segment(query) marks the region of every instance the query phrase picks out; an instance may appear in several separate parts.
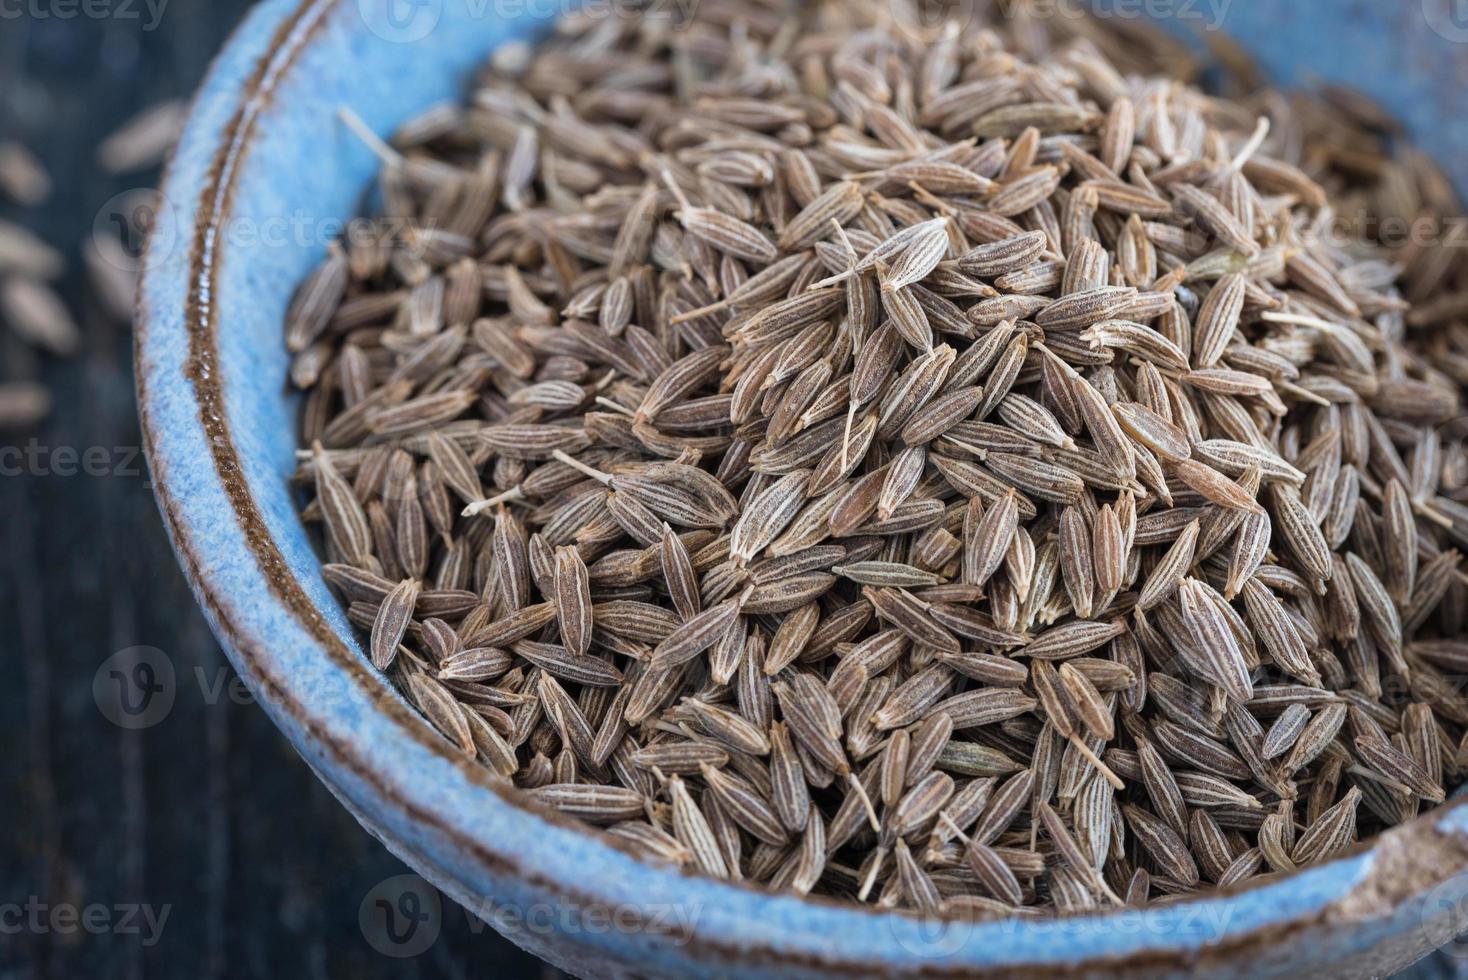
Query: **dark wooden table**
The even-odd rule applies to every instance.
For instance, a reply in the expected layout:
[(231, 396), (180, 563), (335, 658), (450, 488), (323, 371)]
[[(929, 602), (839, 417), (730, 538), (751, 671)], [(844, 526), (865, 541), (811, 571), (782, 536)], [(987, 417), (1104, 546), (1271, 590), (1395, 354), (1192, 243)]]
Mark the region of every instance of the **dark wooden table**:
[[(112, 178), (95, 167), (95, 143), (145, 105), (190, 93), (248, 4), (242, 0), (172, 0), (154, 25), (143, 0), (118, 0), (90, 7), (68, 0), (32, 0), (0, 9), (0, 140), (20, 139), (42, 159), (57, 185), (50, 203), (31, 210), (0, 201), (0, 218), (25, 224), (68, 255), (69, 271), (60, 285), (87, 337), (84, 354), (67, 362), (37, 354), (0, 332), (0, 377), (41, 379), (53, 388), (57, 404), (49, 419), (32, 432), (0, 432), (0, 827), (0, 978), (534, 976), (544, 967), (451, 905), (445, 905), (437, 941), (415, 959), (391, 959), (374, 950), (359, 926), (358, 909), (376, 884), (408, 870), (356, 825), (309, 771), (256, 705), (238, 700), (239, 685), (205, 625), (168, 549), (141, 455), (134, 408), (129, 331), (102, 314), (84, 279), (78, 247), (102, 204), (120, 191), (153, 184), (157, 172)], [(108, 722), (93, 696), (93, 676), (112, 653), (138, 645), (160, 649), (174, 667), (178, 694), (166, 718), (141, 731)]]

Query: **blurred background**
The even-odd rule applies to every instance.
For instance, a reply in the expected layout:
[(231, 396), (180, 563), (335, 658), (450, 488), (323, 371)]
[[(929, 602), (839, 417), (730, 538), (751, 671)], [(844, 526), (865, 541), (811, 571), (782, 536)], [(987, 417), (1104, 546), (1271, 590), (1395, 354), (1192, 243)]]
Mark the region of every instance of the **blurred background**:
[[(246, 0), (29, 0), (0, 3), (0, 610), (0, 948), (0, 978), (542, 976), (543, 966), (449, 903), (421, 922), (412, 957), (371, 925), (383, 898), (432, 911), (436, 895), (360, 828), (324, 788), (244, 691), (205, 625), (172, 557), (152, 496), (134, 411), (130, 328), (132, 227), (114, 217), (145, 200), (187, 101), (229, 33), (252, 5)], [(129, 714), (111, 672), (146, 668), (160, 694), (143, 714)]]
[[(439, 897), (363, 831), (325, 790), (246, 693), (212, 639), (169, 551), (151, 492), (134, 413), (129, 316), (137, 220), (194, 88), (250, 2), (240, 0), (0, 0), (0, 650), (0, 978), (141, 977), (508, 977), (557, 975)], [(1468, 945), (1461, 943), (1414, 969), (1414, 976), (1468, 975)], [(384, 910), (391, 907), (416, 923), (409, 942), (383, 932)], [(157, 692), (146, 706), (129, 703), (128, 690)]]

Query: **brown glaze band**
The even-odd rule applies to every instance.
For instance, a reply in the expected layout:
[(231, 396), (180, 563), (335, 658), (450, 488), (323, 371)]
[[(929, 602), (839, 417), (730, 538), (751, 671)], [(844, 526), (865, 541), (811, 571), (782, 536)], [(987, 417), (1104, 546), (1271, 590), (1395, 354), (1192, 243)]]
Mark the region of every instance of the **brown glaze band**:
[[(585, 832), (586, 828), (492, 780), (487, 770), (455, 753), (423, 720), (409, 710), (339, 637), (310, 599), (278, 548), (249, 489), (229, 427), (218, 359), (217, 285), (222, 258), (220, 246), (242, 166), (259, 123), (284, 78), (342, 0), (303, 0), (282, 22), (242, 90), (238, 107), (223, 132), (199, 201), (187, 264), (189, 280), (185, 313), (189, 352), (185, 372), (198, 403), (198, 416), (214, 466), (248, 547), (271, 591), (375, 706), (416, 742), (452, 765), (471, 783), (488, 790), (508, 804), (559, 827)], [(293, 720), (330, 759), (388, 803), (462, 849), (492, 873), (514, 878), (583, 909), (604, 905), (600, 898), (539, 874), (405, 799), (351, 748), (315, 723), (307, 706), (293, 695), (287, 680), (268, 669), (229, 608), (212, 592), (155, 452), (144, 371), (136, 379), (145, 451), (155, 471), (153, 485), (188, 580), (239, 656), (256, 689), (271, 691), (270, 701)], [(1461, 866), (1468, 848), (1457, 836), (1438, 833), (1433, 825), (1441, 809), (1378, 839), (1410, 838), (1411, 851), (1458, 859), (1416, 862), (1418, 875), (1397, 876), (1376, 865), (1348, 895), (1306, 917), (1223, 939), (1196, 950), (1146, 950), (1116, 958), (1093, 958), (1075, 963), (1000, 966), (1006, 976), (1054, 977), (1077, 971), (1195, 969), (1231, 965), (1317, 927), (1329, 927), (1348, 908), (1361, 917), (1361, 899), (1378, 914), (1417, 891), (1445, 879), (1441, 868)], [(684, 928), (677, 932), (648, 924), (645, 933), (666, 935), (696, 959), (721, 961), (731, 966), (789, 966), (841, 976), (884, 976), (894, 972), (883, 965), (710, 939)], [(903, 975), (945, 977), (968, 972), (964, 965), (929, 962), (897, 966)], [(135, 331), (135, 360), (140, 364), (149, 309), (140, 289)], [(805, 898), (812, 904), (879, 917), (895, 913), (823, 898)], [(768, 895), (764, 889), (727, 881), (723, 885)], [(635, 857), (610, 837), (599, 835), (602, 843)], [(1259, 887), (1246, 885), (1214, 894), (1235, 894)], [(692, 874), (669, 866), (667, 874)]]

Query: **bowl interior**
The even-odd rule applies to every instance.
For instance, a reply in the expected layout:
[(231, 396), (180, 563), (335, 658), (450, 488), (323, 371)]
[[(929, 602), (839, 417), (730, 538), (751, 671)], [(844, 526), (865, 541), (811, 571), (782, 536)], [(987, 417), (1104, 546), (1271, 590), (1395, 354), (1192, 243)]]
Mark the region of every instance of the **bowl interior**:
[[(349, 219), (360, 213), (378, 161), (337, 115), (344, 107), (384, 135), (430, 104), (462, 95), (466, 78), (496, 46), (546, 30), (544, 19), (500, 17), (485, 0), (432, 0), (399, 8), (398, 0), (268, 0), (260, 5), (218, 62), (201, 95), (173, 166), (145, 278), (138, 346), (140, 402), (162, 507), (190, 578), (237, 667), (287, 734), (329, 783), (393, 848), (417, 854), (449, 892), (467, 903), (487, 894), (506, 905), (531, 905), (551, 893), (576, 903), (667, 909), (698, 927), (699, 942), (670, 947), (649, 932), (598, 938), (607, 945), (628, 944), (665, 965), (765, 949), (831, 963), (1043, 963), (1235, 942), (1271, 924), (1312, 918), (1373, 873), (1373, 855), (1360, 853), (1248, 892), (1136, 913), (1140, 928), (1118, 930), (1111, 919), (931, 925), (906, 916), (764, 894), (642, 864), (567, 823), (532, 811), (460, 761), (371, 669), (338, 601), (322, 580), (320, 560), (297, 513), (288, 480), (296, 464), (298, 403), (290, 391), (282, 325), (291, 294)], [(1233, 5), (1221, 0), (1224, 27), (1285, 84), (1315, 77), (1361, 86), (1402, 117), (1415, 138), (1468, 187), (1468, 125), (1458, 123), (1446, 79), (1468, 72), (1468, 47), (1398, 10), (1321, 2)], [(1363, 949), (1387, 925), (1376, 925), (1355, 933)]]

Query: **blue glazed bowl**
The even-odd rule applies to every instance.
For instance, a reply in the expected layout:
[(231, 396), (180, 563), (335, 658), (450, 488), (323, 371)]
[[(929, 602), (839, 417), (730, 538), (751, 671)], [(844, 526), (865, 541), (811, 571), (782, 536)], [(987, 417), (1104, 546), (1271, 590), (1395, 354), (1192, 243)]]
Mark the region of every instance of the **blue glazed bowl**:
[[(368, 829), (442, 891), (536, 954), (578, 974), (817, 976), (974, 974), (1015, 975), (1284, 975), (1308, 968), (1326, 975), (1381, 975), (1414, 960), (1468, 925), (1468, 809), (1453, 803), (1376, 839), (1347, 856), (1269, 884), (1157, 909), (1064, 920), (968, 924), (770, 894), (645, 863), (505, 788), (457, 756), (372, 669), (329, 589), (287, 488), (297, 437), (281, 324), (292, 290), (319, 258), (341, 222), (357, 214), (377, 163), (335, 116), (345, 106), (382, 134), (425, 107), (460, 93), (466, 77), (497, 45), (544, 31), (549, 5), (511, 3), (519, 18), (496, 17), (489, 0), (265, 0), (241, 27), (209, 73), (168, 175), (138, 307), (136, 366), (140, 411), (158, 499), (180, 562), (235, 667), (301, 754)], [(1362, 87), (1402, 118), (1419, 142), (1468, 189), (1468, 126), (1458, 114), (1468, 63), (1468, 27), (1447, 17), (1450, 0), (1371, 4), (1326, 0), (1235, 4), (1190, 7), (1226, 10), (1225, 28), (1285, 84), (1317, 77)]]

